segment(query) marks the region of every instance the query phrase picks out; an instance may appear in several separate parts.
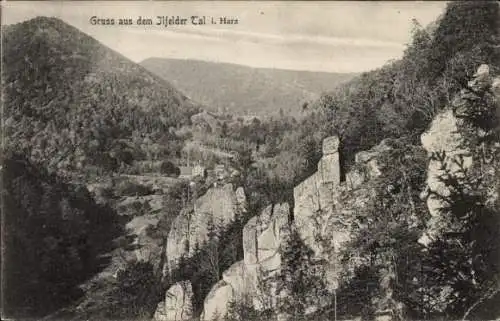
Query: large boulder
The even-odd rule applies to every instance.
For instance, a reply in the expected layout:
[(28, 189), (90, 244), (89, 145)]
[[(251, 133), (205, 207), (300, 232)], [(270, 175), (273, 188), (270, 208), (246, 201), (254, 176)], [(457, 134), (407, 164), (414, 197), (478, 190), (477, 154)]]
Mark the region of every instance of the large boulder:
[(238, 261), (231, 266), (225, 271), (223, 273), (223, 280), (232, 287), (234, 295), (241, 297), (245, 295), (248, 291), (249, 285), (245, 276), (245, 266), (244, 261)]
[(355, 156), (355, 163), (346, 174), (346, 188), (352, 190), (363, 186), (363, 183), (381, 176), (386, 169), (386, 161), (381, 159), (392, 150), (400, 148), (398, 141), (390, 138), (386, 138), (377, 145), (368, 150), (358, 152)]
[(488, 65), (487, 64), (483, 64), (478, 67), (478, 68), (472, 79), (468, 82), (468, 87), (472, 90), (476, 92), (490, 88), (493, 82), (493, 81), (490, 75), (490, 69)]
[(201, 321), (217, 321), (227, 315), (228, 311), (228, 304), (233, 301), (234, 296), (234, 292), (232, 287), (224, 280), (220, 280), (220, 281), (216, 283), (207, 296), (204, 303), (204, 308), (200, 318)]
[[(453, 175), (461, 175), (460, 171), (462, 166), (466, 169), (472, 165), (472, 158), (469, 151), (463, 148), (464, 139), (458, 129), (458, 121), (451, 110), (446, 110), (434, 119), (428, 131), (421, 136), (421, 141), (423, 146), (428, 153), (430, 161), (429, 162), (427, 176), (427, 188), (422, 197), (427, 199), (427, 205), (432, 218), (430, 224), (437, 228), (439, 224), (439, 213), (444, 204), (444, 199), (450, 195), (449, 187), (445, 184), (442, 178), (446, 174), (445, 167)], [(428, 231), (427, 237), (432, 237), (435, 231), (434, 228)]]
[(360, 165), (365, 169), (366, 179), (372, 179), (378, 177), (382, 175), (383, 169), (384, 164), (380, 162), (379, 157), (384, 154), (388, 152), (393, 149), (392, 142), (393, 144), (393, 139), (383, 139), (380, 143), (369, 150), (365, 151), (358, 152), (355, 157), (355, 162)]
[(170, 287), (166, 293), (165, 300), (159, 303), (153, 319), (155, 321), (179, 321), (190, 320), (193, 316), (193, 304), (192, 306), (193, 294), (192, 287), (190, 281), (183, 281), (177, 283)]
[(238, 187), (235, 192), (236, 194), (237, 205), (241, 210), (245, 210), (246, 211), (247, 204), (247, 200), (245, 192), (243, 188), (244, 187)]

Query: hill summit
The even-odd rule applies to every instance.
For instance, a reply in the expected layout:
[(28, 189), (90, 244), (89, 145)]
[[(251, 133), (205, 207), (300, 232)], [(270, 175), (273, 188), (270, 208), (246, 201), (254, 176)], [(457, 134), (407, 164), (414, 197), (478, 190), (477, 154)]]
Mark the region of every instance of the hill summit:
[[(76, 171), (93, 169), (98, 172), (117, 169), (124, 162), (146, 158), (153, 142), (169, 142), (172, 147), (176, 138), (169, 134), (170, 127), (186, 123), (191, 115), (198, 111), (198, 106), (163, 79), (156, 76), (77, 29), (56, 18), (38, 17), (28, 21), (8, 26), (3, 31), (3, 53), (2, 57), (5, 100), (5, 137), (9, 137), (7, 147), (23, 152), (35, 161), (57, 170)], [(175, 155), (176, 151), (171, 147), (162, 149), (157, 155), (167, 157)]]

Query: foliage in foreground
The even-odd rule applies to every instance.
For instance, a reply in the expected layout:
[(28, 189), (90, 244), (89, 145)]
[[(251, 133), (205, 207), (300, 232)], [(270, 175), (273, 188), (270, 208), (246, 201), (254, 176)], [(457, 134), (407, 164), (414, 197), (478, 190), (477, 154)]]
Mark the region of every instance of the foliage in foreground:
[(117, 286), (107, 295), (104, 316), (110, 319), (144, 319), (151, 318), (159, 302), (163, 299), (165, 288), (161, 281), (161, 276), (158, 276), (152, 264), (148, 262), (141, 261), (134, 262), (127, 266), (125, 270), (119, 270), (117, 277)]

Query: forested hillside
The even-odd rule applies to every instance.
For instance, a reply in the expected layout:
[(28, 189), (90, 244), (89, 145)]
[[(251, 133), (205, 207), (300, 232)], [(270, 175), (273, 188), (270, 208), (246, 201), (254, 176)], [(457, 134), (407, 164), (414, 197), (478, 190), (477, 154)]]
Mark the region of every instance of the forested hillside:
[(183, 60), (159, 58), (149, 58), (139, 64), (161, 77), (168, 80), (193, 99), (204, 104), (207, 109), (215, 112), (220, 111), (234, 115), (278, 116), (280, 113), (291, 116), (300, 117), (307, 113), (308, 104), (319, 98), (321, 94), (352, 78), (356, 74), (302, 71), (273, 69), (255, 68), (225, 63), (219, 63), (191, 60)]
[[(278, 173), (283, 173), (283, 179), (290, 176), (286, 174), (300, 168), (299, 164), (315, 164), (318, 159), (321, 140), (329, 135), (338, 134), (341, 142), (340, 151), (346, 170), (353, 163), (356, 152), (366, 150), (380, 142), (383, 138), (408, 136), (414, 143), (418, 141), (420, 135), (429, 125), (434, 116), (452, 101), (454, 95), (464, 88), (480, 64), (488, 64), (494, 73), (500, 68), (499, 29), (500, 25), (498, 6), (495, 2), (453, 2), (433, 28), (424, 28), (414, 21), (413, 37), (406, 50), (402, 59), (388, 64), (379, 69), (365, 73), (325, 94), (313, 104), (313, 114), (295, 123), (281, 119), (259, 124), (247, 132), (258, 133), (260, 150), (269, 150)], [(300, 176), (303, 171), (299, 170), (298, 174), (293, 177)], [(278, 170), (284, 166), (289, 169)], [(305, 166), (305, 171), (311, 171)]]
[(14, 149), (47, 166), (52, 170), (99, 173), (118, 170), (122, 164), (129, 164), (134, 160), (150, 159), (151, 150), (155, 151), (155, 157), (174, 158), (179, 150), (179, 140), (168, 131), (170, 127), (188, 123), (190, 115), (197, 111), (197, 106), (165, 81), (157, 77), (73, 27), (55, 18), (38, 17), (34, 19), (4, 28), (2, 40), (2, 74), (4, 93), (4, 131), (8, 149)]
[[(450, 2), (440, 19), (427, 28), (414, 21), (414, 31), (402, 58), (340, 84), (326, 74), (298, 85), (300, 72), (265, 72), (218, 65), (213, 85), (196, 78), (190, 84), (208, 108), (225, 112), (208, 113), (161, 78), (176, 80), (182, 90), (181, 77), (193, 78), (199, 69), (213, 70), (201, 62), (168, 62), (169, 68), (155, 68), (164, 61), (148, 60), (142, 64), (156, 70), (161, 77), (128, 60), (60, 20), (41, 17), (3, 28), (3, 129), (6, 145), (2, 155), (2, 212), (5, 280), (2, 301), (7, 316), (55, 319), (151, 319), (163, 321), (169, 316), (182, 321), (305, 320), (478, 320), (498, 318), (499, 278), (500, 104), (500, 11), (498, 2)], [(244, 117), (233, 111), (256, 107), (272, 117)], [(297, 118), (286, 114), (296, 105), (308, 111)], [(83, 175), (93, 183), (81, 184)], [(239, 106), (236, 97), (249, 102)], [(249, 81), (239, 88), (242, 78)]]
[(355, 151), (363, 150), (379, 142), (385, 137), (396, 137), (407, 135), (417, 139), (437, 112), (451, 102), (454, 95), (466, 85), (480, 64), (487, 64), (496, 71), (500, 67), (499, 36), (500, 23), (497, 3), (491, 2), (454, 2), (449, 5), (446, 12), (437, 23), (437, 27), (429, 30), (414, 22), (413, 40), (408, 46), (402, 59), (371, 72), (366, 73), (321, 98), (318, 105), (326, 114), (328, 125), (340, 135), (347, 161), (351, 161)]
[[(457, 102), (464, 99), (478, 110), (494, 112), (496, 103), (490, 101), (491, 89), (470, 89), (470, 82), (477, 78), (480, 65), (487, 65), (491, 76), (499, 75), (499, 5), (494, 2), (452, 2), (432, 28), (424, 28), (414, 21), (413, 37), (401, 60), (389, 63), (380, 69), (365, 73), (321, 97), (314, 105), (314, 113), (299, 121), (289, 118), (278, 118), (268, 121), (255, 121), (240, 125), (232, 120), (211, 135), (207, 135), (202, 139), (224, 148), (252, 151), (244, 184), (251, 204), (263, 204), (286, 201), (294, 204), (292, 189), (315, 171), (317, 162), (321, 157), (321, 142), (326, 137), (337, 134), (340, 139), (340, 157), (342, 181), (348, 171), (356, 170), (355, 155), (359, 152), (368, 150), (388, 138), (397, 138), (393, 146), (394, 154), (387, 153), (379, 163), (388, 173), (366, 186), (374, 189), (376, 195), (354, 221), (361, 227), (348, 231), (354, 234), (354, 240), (345, 249), (346, 257), (355, 252), (363, 263), (356, 267), (355, 276), (340, 288), (338, 312), (347, 318), (360, 313), (367, 318), (373, 318), (376, 311), (394, 300), (404, 303), (406, 316), (413, 318), (429, 318), (437, 315), (447, 318), (455, 318), (476, 313), (476, 317), (496, 314), (495, 309), (486, 303), (495, 299), (495, 274), (497, 270), (494, 253), (498, 248), (487, 246), (475, 247), (476, 242), (483, 244), (484, 239), (474, 241), (461, 251), (454, 242), (470, 242), (470, 234), (484, 229), (488, 241), (495, 243), (498, 237), (494, 231), (498, 223), (481, 214), (492, 210), (484, 195), (488, 184), (474, 185), (479, 198), (450, 199), (451, 206), (442, 209), (442, 215), (459, 225), (446, 225), (449, 231), (426, 252), (417, 242), (420, 234), (425, 231), (429, 213), (419, 194), (425, 189), (424, 174), (427, 161), (420, 142), (422, 134), (429, 129), (432, 121), (445, 110), (453, 110), (474, 107), (458, 107)], [(481, 284), (476, 278), (463, 277), (463, 273), (471, 273), (470, 263), (458, 259), (459, 253), (468, 258), (474, 255), (475, 273), (483, 273)], [(447, 262), (439, 264), (433, 258), (445, 243), (451, 250), (441, 254), (447, 257)], [(498, 140), (498, 127), (486, 125), (490, 144)], [(396, 273), (397, 286), (391, 288), (381, 280), (390, 277), (386, 273)], [(489, 114), (486, 119), (476, 118), (476, 128), (496, 119)], [(314, 317), (332, 319), (333, 305), (328, 308), (325, 315)], [(293, 302), (304, 305), (306, 297), (298, 295)], [(438, 292), (448, 282), (451, 287), (448, 294)], [(439, 285), (433, 285), (431, 279), (442, 274)], [(240, 311), (254, 312), (251, 307), (239, 305)], [(300, 269), (306, 275), (311, 267), (305, 263)], [(412, 283), (417, 279), (427, 284), (418, 288)], [(393, 262), (399, 270), (393, 272), (386, 262)], [(357, 157), (371, 159), (372, 151)], [(386, 291), (393, 291), (392, 298), (385, 298)], [(475, 201), (479, 202), (477, 207), (465, 205)], [(425, 271), (414, 271), (414, 267), (423, 267)], [(489, 172), (488, 180), (497, 177)], [(296, 261), (292, 269), (302, 265)], [(465, 206), (465, 215), (459, 208)], [(470, 291), (465, 290), (460, 287), (465, 285)], [(292, 252), (299, 256), (301, 251)], [(265, 313), (261, 318), (270, 317)], [(472, 174), (471, 180), (478, 178)], [(469, 134), (471, 139), (478, 138)]]
[[(2, 28), (2, 84), (3, 94), (2, 133), (5, 143), (2, 154), (2, 218), (3, 228), (2, 242), (7, 249), (3, 254), (2, 287), (2, 316), (20, 318), (40, 318), (80, 301), (86, 296), (92, 297), (95, 293), (81, 287), (95, 278), (100, 286), (112, 288), (109, 282), (110, 267), (126, 267), (138, 246), (162, 244), (161, 236), (129, 246), (143, 230), (152, 225), (168, 222), (177, 215), (183, 183), (169, 176), (179, 176), (175, 164), (184, 142), (173, 134), (173, 128), (190, 123), (191, 115), (199, 110), (198, 105), (187, 98), (168, 83), (73, 27), (56, 18), (39, 17)], [(122, 176), (134, 169), (155, 164), (160, 177), (150, 176)], [(160, 234), (167, 226), (158, 228)], [(128, 258), (123, 263), (120, 256)]]
[[(195, 140), (226, 151), (253, 151), (256, 170), (252, 173), (254, 183), (266, 181), (265, 186), (269, 186), (269, 193), (283, 198), (297, 184), (314, 171), (321, 154), (321, 142), (324, 138), (334, 134), (339, 136), (341, 141), (340, 152), (344, 172), (353, 164), (356, 153), (368, 149), (389, 137), (404, 137), (416, 144), (435, 115), (452, 101), (454, 96), (467, 84), (480, 64), (488, 64), (494, 73), (500, 66), (498, 5), (493, 2), (459, 2), (450, 4), (446, 12), (429, 28), (425, 28), (415, 21), (412, 37), (402, 59), (388, 64), (376, 70), (364, 73), (324, 94), (310, 106), (310, 114), (300, 120), (290, 117), (273, 117), (267, 120), (256, 119), (250, 122), (243, 122), (236, 117), (220, 118), (221, 125), (213, 132), (195, 136)], [(274, 191), (289, 191), (285, 193)]]

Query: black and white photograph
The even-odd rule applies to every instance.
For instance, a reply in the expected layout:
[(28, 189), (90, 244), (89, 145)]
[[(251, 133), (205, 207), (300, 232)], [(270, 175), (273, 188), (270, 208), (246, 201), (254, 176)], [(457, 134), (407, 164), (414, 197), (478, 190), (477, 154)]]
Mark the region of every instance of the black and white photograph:
[(1, 320), (80, 321), (134, 320), (141, 321), (500, 321), (500, 1), (21, 1), (1, 0), (0, 208), (1, 212)]

